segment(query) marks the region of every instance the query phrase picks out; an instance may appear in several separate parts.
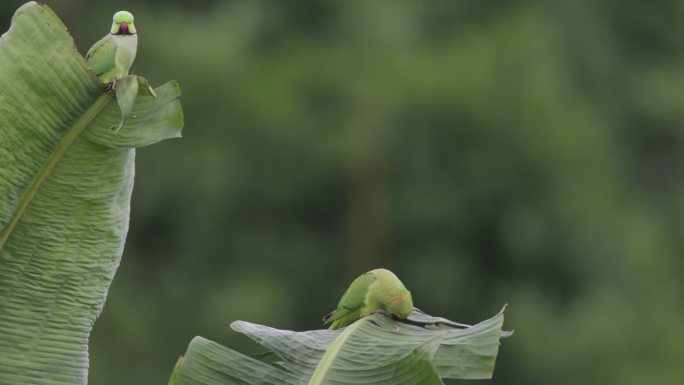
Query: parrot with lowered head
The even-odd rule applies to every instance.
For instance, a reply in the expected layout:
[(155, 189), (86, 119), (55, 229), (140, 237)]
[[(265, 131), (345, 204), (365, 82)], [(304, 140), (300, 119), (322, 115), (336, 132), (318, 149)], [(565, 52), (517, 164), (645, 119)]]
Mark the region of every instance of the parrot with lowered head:
[(115, 89), (117, 80), (127, 76), (136, 55), (138, 39), (133, 15), (127, 11), (117, 11), (113, 17), (113, 22), (109, 33), (90, 48), (86, 55), (85, 62), (87, 66), (103, 84), (108, 84), (107, 89)]
[(366, 314), (374, 312), (385, 312), (391, 314), (394, 319), (406, 319), (413, 310), (413, 304), (411, 294), (395, 274), (388, 270), (380, 268), (365, 273), (354, 280), (342, 297), (336, 309), (323, 317), (324, 324), (331, 323), (328, 329), (339, 329), (352, 323)]

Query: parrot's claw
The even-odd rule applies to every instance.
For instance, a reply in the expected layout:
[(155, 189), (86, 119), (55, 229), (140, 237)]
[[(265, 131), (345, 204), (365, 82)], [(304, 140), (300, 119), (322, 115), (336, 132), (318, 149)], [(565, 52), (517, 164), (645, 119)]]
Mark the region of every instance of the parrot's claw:
[[(396, 319), (392, 314), (385, 310), (374, 310), (362, 314), (361, 313), (360, 318), (375, 314), (382, 314), (389, 317), (393, 319)], [(394, 328), (393, 332), (399, 332), (400, 330), (399, 326), (398, 325)]]
[(375, 310), (371, 311), (361, 314), (361, 317), (363, 317), (374, 314), (382, 314), (387, 315), (387, 312), (383, 310)]
[(157, 96), (153, 88), (149, 85), (148, 84), (148, 89), (151, 94), (154, 98), (157, 98)]
[(104, 89), (105, 92), (112, 92), (116, 90), (116, 79), (114, 79), (106, 85)]

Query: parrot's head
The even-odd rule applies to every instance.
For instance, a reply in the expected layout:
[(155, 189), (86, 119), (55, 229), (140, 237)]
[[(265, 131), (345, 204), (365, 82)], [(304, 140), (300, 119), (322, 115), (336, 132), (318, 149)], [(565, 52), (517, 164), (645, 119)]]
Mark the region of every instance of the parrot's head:
[(413, 304), (412, 297), (410, 291), (407, 290), (402, 294), (394, 297), (389, 300), (387, 306), (387, 310), (395, 317), (399, 319), (405, 319), (410, 315), (413, 310)]
[(130, 12), (126, 11), (119, 11), (114, 14), (113, 19), (113, 23), (109, 34), (118, 35), (131, 35), (136, 34), (136, 29), (134, 23), (134, 16)]

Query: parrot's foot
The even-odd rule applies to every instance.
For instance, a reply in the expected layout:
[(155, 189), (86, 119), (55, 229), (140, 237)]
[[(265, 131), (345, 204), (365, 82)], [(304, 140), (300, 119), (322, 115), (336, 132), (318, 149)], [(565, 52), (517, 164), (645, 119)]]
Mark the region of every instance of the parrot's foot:
[(114, 79), (106, 85), (104, 89), (105, 92), (112, 92), (116, 90), (116, 79)]
[(381, 314), (388, 315), (388, 313), (386, 311), (382, 310), (374, 310), (361, 314), (360, 318), (361, 317), (363, 317), (374, 314)]
[[(393, 314), (385, 310), (383, 310), (377, 309), (379, 310), (375, 310), (364, 313), (361, 314), (359, 318), (362, 318), (370, 315), (377, 314), (382, 314), (389, 318), (393, 319), (391, 320), (399, 321), (400, 319)], [(399, 326), (397, 324), (394, 329), (395, 332), (399, 332), (400, 330)]]
[(117, 133), (122, 127), (124, 123), (123, 119), (119, 124), (117, 127), (113, 126), (112, 125), (111, 130), (113, 133)]

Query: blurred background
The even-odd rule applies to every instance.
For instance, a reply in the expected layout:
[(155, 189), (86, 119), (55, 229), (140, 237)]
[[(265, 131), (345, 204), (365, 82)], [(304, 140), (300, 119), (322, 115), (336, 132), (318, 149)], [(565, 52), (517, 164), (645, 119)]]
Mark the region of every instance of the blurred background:
[[(229, 330), (229, 322), (239, 319), (294, 330), (321, 328), (320, 317), (331, 309), (354, 277), (377, 266), (391, 268), (412, 291), (416, 305), (428, 313), (471, 324), (486, 319), (508, 302), (505, 327), (517, 331), (501, 348), (492, 384), (680, 384), (684, 376), (684, 258), (684, 39), (684, 1), (603, 1), (349, 0), (117, 1), (47, 0), (69, 28), (81, 54), (108, 31), (113, 12), (125, 8), (135, 13), (140, 43), (134, 70), (158, 85), (172, 78), (180, 81), (186, 118), (184, 137), (139, 150), (130, 231), (123, 259), (91, 341), (91, 383), (95, 385), (131, 384), (165, 384), (174, 364), (193, 336), (200, 335), (245, 352), (257, 350), (247, 339)], [(0, 3), (0, 30), (5, 32), (20, 1), (4, 0)]]

